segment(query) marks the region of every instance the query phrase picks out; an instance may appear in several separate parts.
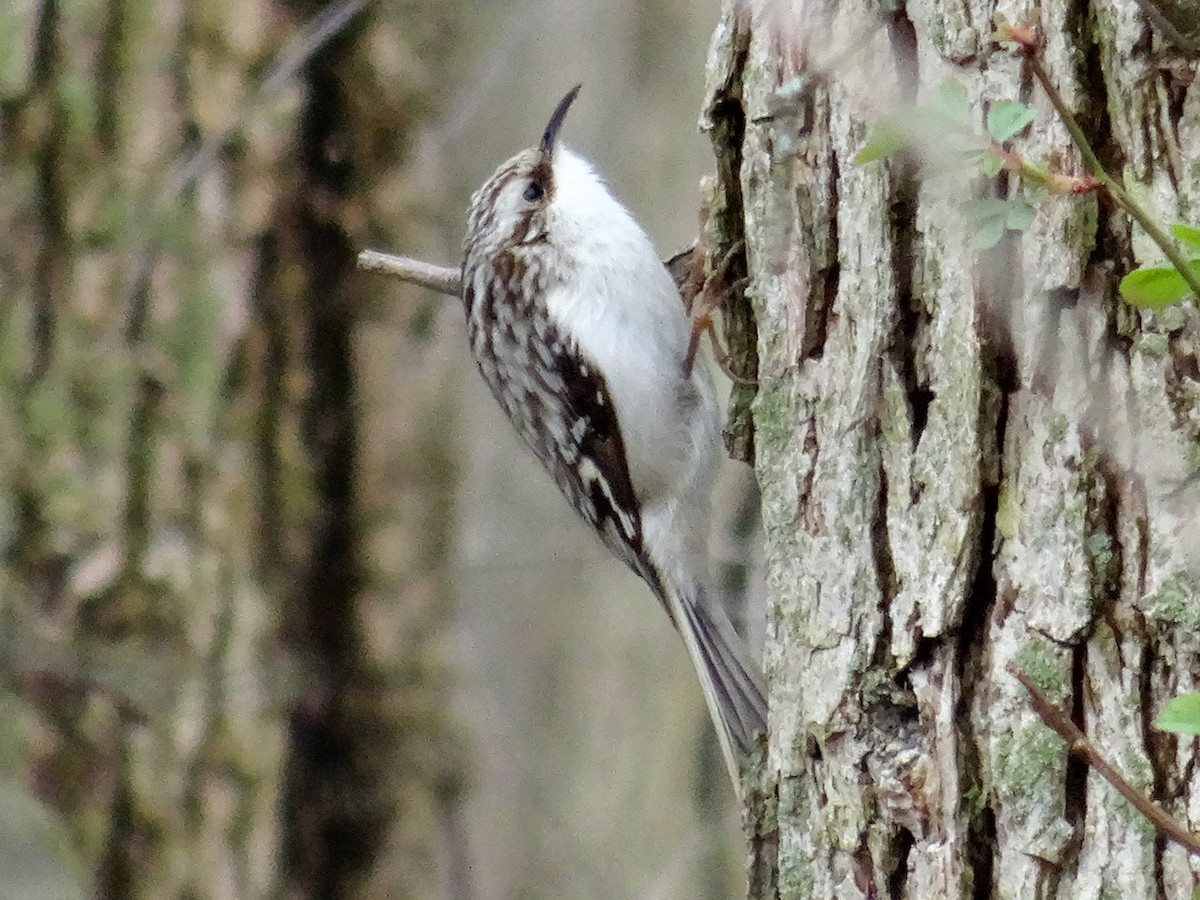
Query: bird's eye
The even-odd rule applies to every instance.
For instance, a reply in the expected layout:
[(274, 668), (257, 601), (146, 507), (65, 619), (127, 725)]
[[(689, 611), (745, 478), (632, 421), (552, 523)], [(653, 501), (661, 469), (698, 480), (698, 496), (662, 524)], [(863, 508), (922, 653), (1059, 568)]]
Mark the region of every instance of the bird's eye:
[(528, 202), (533, 203), (540, 201), (544, 195), (544, 191), (541, 185), (535, 181), (531, 181), (524, 190), (523, 195), (523, 199)]

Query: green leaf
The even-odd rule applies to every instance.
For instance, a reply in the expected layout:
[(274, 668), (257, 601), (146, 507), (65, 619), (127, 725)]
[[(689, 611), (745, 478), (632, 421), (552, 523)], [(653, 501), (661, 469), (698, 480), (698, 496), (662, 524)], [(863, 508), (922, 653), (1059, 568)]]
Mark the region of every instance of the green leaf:
[(954, 78), (948, 78), (939, 88), (938, 106), (951, 120), (961, 124), (970, 123), (970, 108), (968, 100), (966, 87)]
[(1011, 230), (1026, 231), (1032, 223), (1036, 210), (1029, 204), (1021, 200), (1012, 200), (1007, 205), (1006, 227)]
[(968, 202), (965, 206), (965, 214), (973, 230), (972, 243), (976, 249), (985, 250), (995, 246), (1002, 238), (1007, 226), (1008, 208), (1006, 201), (996, 198), (982, 198)]
[(987, 130), (995, 140), (1002, 143), (1012, 138), (1036, 118), (1036, 110), (1018, 102), (1012, 101), (1003, 101), (994, 105), (989, 109), (987, 117)]
[(1002, 220), (990, 219), (978, 225), (972, 239), (972, 246), (978, 250), (987, 250), (996, 246), (1004, 235), (1004, 225)]
[(908, 143), (904, 135), (898, 130), (885, 125), (874, 129), (866, 145), (855, 155), (855, 163), (861, 165), (871, 162), (888, 158), (900, 150)]
[(1192, 692), (1179, 695), (1171, 700), (1162, 710), (1154, 722), (1154, 726), (1160, 730), (1186, 734), (1200, 734), (1200, 692)]
[(964, 205), (965, 213), (970, 221), (978, 222), (984, 219), (995, 217), (1006, 220), (1008, 211), (1008, 202), (1004, 199), (993, 197), (983, 197), (969, 201)]
[(987, 249), (996, 245), (1007, 230), (1023, 231), (1029, 227), (1036, 212), (1034, 208), (1023, 200), (992, 198), (977, 199), (965, 204), (964, 210), (968, 221), (973, 229), (973, 246), (978, 249)]
[(992, 178), (997, 176), (1003, 168), (1005, 159), (996, 153), (989, 150), (982, 153), (979, 166), (981, 172), (985, 177)]
[(1174, 237), (1182, 243), (1195, 250), (1200, 250), (1200, 228), (1186, 223), (1176, 223), (1170, 226), (1170, 231)]
[(1173, 266), (1155, 266), (1136, 269), (1123, 277), (1119, 285), (1119, 291), (1126, 301), (1136, 306), (1149, 309), (1158, 309), (1179, 302), (1190, 292), (1181, 274)]

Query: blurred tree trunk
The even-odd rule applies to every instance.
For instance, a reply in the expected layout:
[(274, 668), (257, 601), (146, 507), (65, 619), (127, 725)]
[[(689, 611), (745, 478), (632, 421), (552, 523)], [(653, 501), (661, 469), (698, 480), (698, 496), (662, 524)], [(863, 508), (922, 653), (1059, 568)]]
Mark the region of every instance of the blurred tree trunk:
[[(975, 249), (962, 210), (971, 188), (904, 159), (856, 165), (872, 119), (910, 103), (928, 110), (948, 77), (964, 85), (980, 135), (989, 103), (1020, 99), (1037, 107), (1039, 117), (1015, 146), (1025, 157), (1067, 174), (1081, 173), (1078, 151), (1021, 59), (992, 45), (992, 7), (917, 0), (881, 19), (875, 3), (727, 3), (711, 49), (707, 117), (719, 159), (710, 238), (720, 248), (744, 236), (756, 337), (740, 325), (757, 352), (758, 392), (734, 423), (736, 446), (751, 447), (763, 496), (770, 604), (766, 658), (772, 713), (765, 805), (757, 822), (752, 897), (1191, 898), (1200, 866), (1169, 844), (1041, 723), (1006, 665), (1014, 662), (1075, 717), (1127, 777), (1195, 831), (1200, 827), (1200, 770), (1193, 764), (1196, 742), (1155, 731), (1149, 725), (1167, 698), (1196, 687), (1200, 663), (1200, 562), (1197, 558), (1200, 327), (1193, 304), (1150, 315), (1124, 305), (1114, 291), (1118, 275), (1157, 253), (1123, 213), (1094, 193), (1035, 198), (1036, 219), (986, 252)], [(1200, 88), (1197, 61), (1152, 32), (1134, 0), (1005, 6), (1010, 22), (1034, 16), (1045, 33), (1045, 64), (1107, 165), (1166, 221), (1197, 221), (1200, 194)], [(932, 146), (941, 126), (926, 119)]]
[[(24, 3), (0, 15), (6, 33), (0, 60), (0, 298), (0, 644), (5, 710), (0, 782), (8, 796), (33, 792), (59, 814), (69, 848), (42, 847), (96, 897), (451, 897), (459, 763), (447, 726), (438, 639), (446, 618), (445, 560), (451, 473), (440, 357), (428, 352), (431, 312), (413, 298), (397, 312), (371, 314), (364, 297), (380, 291), (353, 273), (354, 252), (374, 235), (413, 245), (428, 186), (408, 170), (412, 136), (439, 98), (454, 4), (396, 3), (353, 16), (299, 70), (270, 73), (278, 51), (321, 6), (314, 4), (141, 4), (123, 0), (83, 5)], [(22, 863), (0, 846), (0, 894), (25, 897), (45, 880), (13, 883)]]

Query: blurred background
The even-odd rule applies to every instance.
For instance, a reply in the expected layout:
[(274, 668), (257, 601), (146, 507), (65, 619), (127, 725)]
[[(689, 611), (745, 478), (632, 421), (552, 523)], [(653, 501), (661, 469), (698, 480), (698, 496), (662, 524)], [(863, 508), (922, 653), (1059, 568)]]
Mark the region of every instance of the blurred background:
[[(648, 590), (590, 536), (517, 441), (471, 365), (458, 302), (353, 269), (354, 253), (368, 246), (456, 266), (469, 193), (512, 153), (536, 141), (556, 100), (577, 81), (585, 87), (566, 124), (564, 140), (597, 164), (667, 257), (692, 241), (710, 149), (696, 128), (706, 47), (719, 7), (680, 0), (315, 3), (221, 3), (19, 0), (0, 11), (0, 374), (0, 897), (721, 898), (739, 893), (743, 850), (727, 780), (686, 654)], [(719, 494), (716, 547), (733, 594), (743, 589), (755, 502), (748, 472), (731, 464)]]

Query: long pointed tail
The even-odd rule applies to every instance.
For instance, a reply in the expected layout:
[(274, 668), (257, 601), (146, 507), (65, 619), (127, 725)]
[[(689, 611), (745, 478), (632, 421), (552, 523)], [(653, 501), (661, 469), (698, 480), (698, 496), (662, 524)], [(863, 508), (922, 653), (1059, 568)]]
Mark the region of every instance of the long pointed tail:
[(750, 657), (749, 648), (737, 634), (722, 610), (699, 588), (690, 594), (678, 596), (676, 604), (671, 604), (680, 614), (676, 620), (698, 675), (735, 791), (741, 796), (740, 760), (745, 758), (755, 747), (756, 735), (766, 731), (767, 705), (759, 668)]

